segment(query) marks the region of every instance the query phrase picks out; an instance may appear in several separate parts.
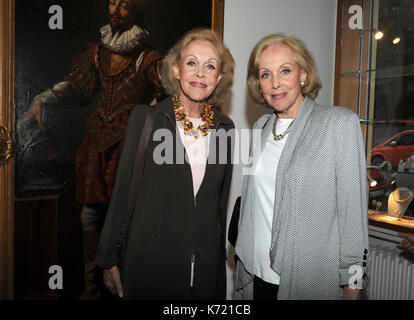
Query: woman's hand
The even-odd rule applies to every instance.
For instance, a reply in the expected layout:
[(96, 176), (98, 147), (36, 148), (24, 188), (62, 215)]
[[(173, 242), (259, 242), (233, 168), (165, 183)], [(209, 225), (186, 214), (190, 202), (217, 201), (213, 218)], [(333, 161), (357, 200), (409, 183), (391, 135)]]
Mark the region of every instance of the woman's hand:
[(358, 289), (353, 289), (348, 286), (345, 286), (343, 300), (361, 300), (362, 296), (362, 290)]
[(112, 294), (116, 294), (121, 298), (123, 298), (123, 287), (121, 281), (120, 273), (118, 268), (117, 266), (113, 266), (113, 267), (109, 269), (103, 270), (103, 280), (105, 285)]
[(22, 134), (23, 127), (28, 124), (28, 123), (34, 119), (35, 119), (38, 124), (40, 128), (44, 128), (41, 120), (42, 116), (43, 103), (42, 100), (37, 99), (33, 101), (28, 109), (23, 115), (21, 119), (18, 124), (18, 132)]

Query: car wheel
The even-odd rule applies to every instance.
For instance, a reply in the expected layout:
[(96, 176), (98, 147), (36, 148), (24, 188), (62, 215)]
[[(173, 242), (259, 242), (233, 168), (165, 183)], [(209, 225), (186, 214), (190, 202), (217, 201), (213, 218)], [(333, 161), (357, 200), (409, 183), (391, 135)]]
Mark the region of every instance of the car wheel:
[(385, 161), (384, 157), (380, 155), (376, 155), (372, 157), (371, 160), (372, 165), (379, 166)]

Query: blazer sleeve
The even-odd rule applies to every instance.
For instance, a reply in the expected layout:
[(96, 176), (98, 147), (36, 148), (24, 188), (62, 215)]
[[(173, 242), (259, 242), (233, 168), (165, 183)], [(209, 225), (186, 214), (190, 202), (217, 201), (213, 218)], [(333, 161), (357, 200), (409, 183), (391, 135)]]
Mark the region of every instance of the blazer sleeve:
[(115, 184), (111, 199), (110, 204), (105, 220), (97, 250), (97, 254), (95, 258), (95, 263), (100, 267), (107, 270), (117, 264), (118, 260), (116, 247), (122, 225), (126, 219), (127, 213), (127, 208), (129, 201), (132, 177), (135, 160), (141, 133), (144, 124), (147, 107), (143, 106), (138, 106), (134, 108), (129, 117), (126, 135), (119, 163), (117, 170)]
[(368, 221), (366, 163), (365, 150), (358, 116), (354, 112), (348, 117), (342, 130), (338, 130), (338, 149), (336, 161), (337, 179), (337, 209), (339, 230), (340, 250), (340, 259), (339, 274), (341, 286), (355, 285), (360, 289), (366, 286), (367, 277), (366, 272), (368, 260)]

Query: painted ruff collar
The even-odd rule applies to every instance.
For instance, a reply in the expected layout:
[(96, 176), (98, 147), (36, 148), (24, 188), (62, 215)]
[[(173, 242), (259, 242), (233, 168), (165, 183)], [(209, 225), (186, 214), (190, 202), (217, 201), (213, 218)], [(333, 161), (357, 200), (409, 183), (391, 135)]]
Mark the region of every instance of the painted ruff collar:
[(146, 38), (149, 32), (135, 25), (128, 30), (121, 33), (118, 30), (113, 36), (112, 30), (109, 24), (104, 26), (100, 29), (101, 35), (101, 41), (104, 46), (112, 52), (116, 53), (121, 54), (127, 53), (132, 51), (140, 45)]

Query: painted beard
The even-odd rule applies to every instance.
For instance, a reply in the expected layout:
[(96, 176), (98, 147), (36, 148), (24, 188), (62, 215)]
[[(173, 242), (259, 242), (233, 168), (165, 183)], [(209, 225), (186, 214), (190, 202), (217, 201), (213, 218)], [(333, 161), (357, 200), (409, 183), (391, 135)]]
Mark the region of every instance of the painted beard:
[(114, 15), (110, 15), (110, 25), (113, 33), (114, 35), (117, 31), (122, 32), (129, 29), (132, 25), (127, 25), (125, 19), (120, 16), (116, 14), (112, 14)]

